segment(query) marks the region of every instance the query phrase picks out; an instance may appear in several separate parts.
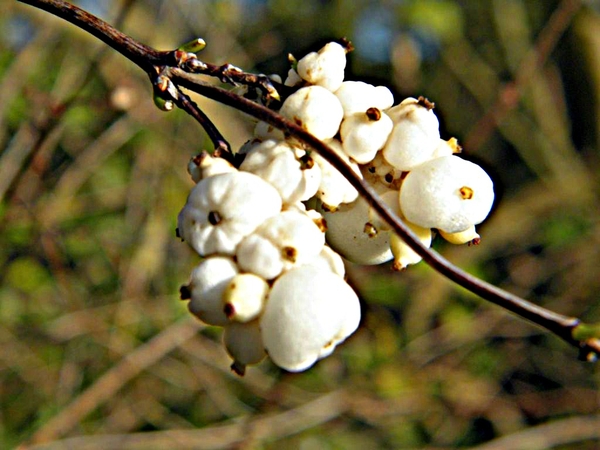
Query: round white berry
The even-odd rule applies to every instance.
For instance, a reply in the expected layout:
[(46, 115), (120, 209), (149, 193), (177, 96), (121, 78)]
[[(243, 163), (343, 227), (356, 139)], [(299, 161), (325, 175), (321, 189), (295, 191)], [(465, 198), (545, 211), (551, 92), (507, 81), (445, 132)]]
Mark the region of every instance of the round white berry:
[(222, 297), (223, 307), (223, 311), (229, 320), (241, 322), (247, 322), (254, 319), (261, 313), (269, 291), (269, 287), (266, 281), (262, 278), (256, 275), (249, 273), (242, 273), (234, 276), (227, 285)]
[[(316, 195), (330, 210), (336, 208), (342, 203), (351, 203), (358, 197), (358, 193), (354, 187), (347, 181), (345, 177), (326, 160), (318, 154), (313, 154), (313, 158), (321, 169), (321, 181), (318, 189)], [(333, 139), (324, 142), (329, 146), (348, 164), (349, 164), (357, 175), (362, 176), (358, 164), (350, 160), (348, 156), (344, 153), (340, 142)]]
[(257, 274), (267, 280), (275, 278), (283, 271), (302, 264), (319, 254), (324, 246), (325, 240), (324, 234), (309, 216), (294, 210), (288, 210), (268, 219), (252, 234), (244, 239), (239, 245), (236, 253), (238, 264), (243, 270)]
[(204, 260), (192, 271), (190, 282), (187, 288), (191, 297), (188, 306), (189, 311), (199, 319), (207, 324), (222, 326), (230, 322), (224, 312), (222, 300), (223, 294), (229, 283), (238, 273), (238, 268), (231, 258), (220, 256), (213, 256)]
[(330, 354), (337, 345), (357, 329), (360, 319), (360, 305), (357, 296), (349, 285), (340, 277), (331, 272), (308, 266), (302, 266), (285, 273), (275, 281), (260, 321), (263, 343), (268, 354), (275, 364), (289, 371), (302, 371), (314, 364), (317, 360)]
[(299, 60), (297, 66), (297, 72), (301, 78), (312, 84), (321, 86), (333, 92), (339, 88), (342, 83), (344, 76), (344, 71), (346, 64), (346, 49), (338, 43), (330, 42), (317, 52), (311, 52)]
[[(399, 198), (399, 190), (389, 189), (380, 190), (379, 196), (380, 200), (387, 205), (392, 212), (398, 217), (401, 217), (398, 198)], [(389, 231), (391, 228), (389, 224), (376, 212), (376, 210), (369, 206), (368, 213), (368, 220), (371, 225), (373, 225), (378, 232), (383, 231)]]
[(386, 111), (395, 124), (383, 151), (383, 155), (389, 164), (402, 171), (409, 171), (416, 166), (431, 159), (439, 143), (439, 122), (433, 111), (424, 100), (419, 100), (412, 98), (408, 98), (398, 105)]
[(263, 121), (259, 121), (255, 126), (253, 135), (258, 139), (263, 140), (271, 139), (278, 140), (284, 140), (284, 134), (282, 131)]
[(320, 253), (313, 258), (306, 261), (304, 264), (313, 267), (317, 268), (320, 270), (328, 270), (341, 277), (345, 277), (345, 266), (342, 257), (327, 245), (325, 245)]
[(284, 204), (290, 204), (307, 200), (316, 193), (321, 181), (321, 169), (304, 150), (293, 146), (284, 141), (266, 140), (251, 147), (248, 151), (240, 169), (257, 175), (275, 187), (281, 196)]
[(284, 102), (280, 110), (280, 114), (294, 122), (319, 139), (324, 140), (332, 138), (336, 135), (343, 117), (343, 109), (337, 97), (328, 90), (320, 86), (309, 86), (300, 89), (288, 97)]
[(340, 128), (340, 135), (344, 152), (359, 164), (364, 164), (370, 162), (375, 158), (377, 151), (383, 147), (387, 140), (392, 130), (393, 126), (392, 120), (383, 112), (376, 108), (369, 108), (366, 112), (356, 113), (345, 117)]
[(233, 172), (238, 171), (231, 163), (224, 159), (219, 157), (214, 157), (207, 152), (203, 152), (191, 159), (188, 165), (188, 172), (191, 176), (194, 182), (198, 183), (202, 179), (223, 173)]
[(251, 233), (268, 218), (278, 214), (282, 205), (281, 197), (275, 188), (254, 174), (243, 172), (231, 172), (213, 176), (202, 180), (193, 188), (184, 207), (178, 217), (178, 228), (180, 236), (192, 246), (200, 255), (205, 256), (216, 253), (233, 254), (237, 245), (243, 238)]
[(345, 116), (364, 112), (373, 107), (383, 111), (393, 106), (394, 99), (393, 95), (389, 89), (383, 86), (376, 86), (360, 81), (344, 81), (335, 93), (342, 105)]
[(389, 246), (389, 232), (385, 231), (378, 232), (369, 222), (369, 206), (363, 198), (359, 197), (354, 203), (340, 205), (335, 211), (321, 211), (327, 223), (327, 231), (326, 235), (327, 243), (337, 252), (350, 261), (358, 264), (375, 265), (391, 260), (393, 256)]
[(492, 207), (494, 196), (492, 180), (480, 166), (455, 156), (445, 156), (427, 162), (414, 168), (405, 178), (400, 191), (400, 207), (407, 220), (423, 227), (440, 229), (448, 233), (454, 233), (466, 230), (484, 220)]
[(234, 361), (232, 369), (240, 375), (244, 375), (246, 365), (257, 364), (263, 360), (266, 355), (263, 344), (260, 330), (258, 320), (245, 323), (233, 322), (224, 327), (223, 342), (228, 353)]

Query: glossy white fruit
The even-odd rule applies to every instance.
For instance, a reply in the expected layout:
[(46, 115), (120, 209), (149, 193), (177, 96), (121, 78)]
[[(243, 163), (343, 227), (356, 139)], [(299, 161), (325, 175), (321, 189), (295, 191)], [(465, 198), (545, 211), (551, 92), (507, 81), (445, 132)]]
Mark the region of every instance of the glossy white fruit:
[(214, 157), (206, 152), (202, 152), (202, 153), (192, 158), (188, 164), (188, 172), (191, 176), (194, 182), (198, 183), (201, 180), (218, 174), (238, 171), (231, 163), (224, 159), (219, 157)]
[(403, 102), (386, 111), (395, 124), (383, 152), (383, 156), (390, 165), (401, 171), (409, 171), (418, 165), (431, 159), (439, 144), (440, 139), (439, 130), (439, 122), (433, 111), (418, 100), (413, 98), (407, 98)]
[(473, 242), (478, 242), (480, 239), (480, 235), (476, 232), (475, 225), (473, 225), (463, 231), (454, 233), (447, 233), (443, 230), (439, 230), (440, 236), (450, 243), (457, 245), (460, 245)]
[(278, 214), (281, 209), (282, 201), (278, 192), (273, 186), (254, 174), (236, 171), (217, 175), (201, 180), (192, 190), (184, 207), (178, 217), (178, 227), (180, 236), (202, 256), (206, 256), (217, 253), (224, 254), (233, 254), (236, 247), (243, 238), (251, 233), (268, 218)]
[(369, 206), (360, 196), (354, 203), (340, 205), (338, 209), (332, 212), (322, 210), (322, 214), (327, 222), (328, 229), (326, 234), (327, 242), (334, 250), (350, 261), (358, 264), (375, 265), (390, 261), (393, 257), (389, 244), (390, 233), (384, 230), (373, 235), (369, 227)]
[(289, 371), (301, 371), (307, 369), (319, 359), (330, 354), (336, 346), (357, 329), (360, 319), (360, 305), (357, 296), (347, 283), (340, 277), (331, 272), (308, 266), (302, 266), (288, 271), (275, 281), (271, 291), (263, 314), (260, 321), (263, 343), (268, 354), (275, 364)]
[(240, 170), (254, 173), (276, 188), (282, 198), (284, 204), (291, 204), (301, 201), (306, 201), (316, 193), (321, 181), (321, 168), (307, 155), (305, 150), (293, 146), (286, 142), (269, 139), (254, 145), (249, 149), (243, 162), (240, 166)]
[(307, 214), (294, 210), (288, 210), (268, 219), (252, 234), (241, 241), (236, 253), (238, 264), (245, 271), (251, 272), (268, 280), (275, 278), (283, 271), (302, 264), (320, 253), (325, 243), (325, 237), (323, 232)]
[(343, 117), (343, 110), (338, 98), (328, 90), (320, 86), (309, 86), (300, 89), (286, 99), (283, 104), (279, 112), (285, 117), (296, 123), (319, 139), (324, 140), (332, 138), (336, 135)]
[(228, 324), (229, 320), (224, 312), (222, 300), (225, 291), (229, 283), (238, 273), (238, 268), (231, 258), (222, 256), (213, 256), (204, 260), (192, 271), (189, 285), (187, 287), (190, 292), (191, 296), (188, 306), (189, 311), (199, 319), (207, 324), (222, 326)]
[(388, 139), (393, 127), (392, 119), (383, 112), (376, 108), (370, 108), (366, 112), (356, 113), (345, 117), (340, 128), (340, 136), (344, 152), (355, 161), (360, 164), (365, 164), (373, 160), (378, 152), (384, 145)]
[(322, 86), (332, 92), (338, 89), (343, 81), (346, 62), (346, 48), (335, 42), (330, 42), (317, 52), (311, 52), (298, 61), (297, 68), (298, 75), (303, 79), (311, 84)]
[(479, 166), (456, 156), (445, 156), (427, 162), (415, 168), (408, 174), (403, 183), (400, 192), (400, 207), (404, 215), (409, 221), (426, 228), (436, 228), (449, 233), (455, 233), (467, 230), (474, 225), (481, 223), (487, 216), (492, 206), (494, 199), (493, 183), (485, 171)]
[[(345, 177), (326, 160), (321, 156), (315, 153), (312, 157), (321, 169), (321, 181), (318, 189), (316, 195), (329, 209), (337, 208), (340, 204), (353, 202), (358, 196), (357, 190), (347, 181)], [(339, 141), (333, 139), (325, 141), (344, 161), (350, 165), (356, 174), (362, 177), (358, 164), (354, 162), (345, 154)]]
[[(422, 257), (415, 252), (408, 244), (396, 234), (392, 233), (390, 240), (391, 249), (394, 255), (394, 262), (393, 266), (394, 270), (404, 270), (409, 265), (415, 264), (421, 261)], [(422, 227), (405, 221), (406, 225), (414, 232), (422, 244), (429, 248), (432, 240), (432, 234), (431, 229)]]
[(360, 81), (344, 81), (335, 93), (342, 105), (344, 111), (344, 115), (347, 116), (357, 113), (364, 113), (368, 109), (374, 107), (383, 111), (393, 106), (394, 97), (392, 93), (387, 87), (381, 86), (376, 86)]
[(227, 285), (222, 297), (222, 306), (225, 314), (229, 320), (241, 322), (248, 322), (259, 316), (263, 309), (269, 291), (269, 287), (266, 281), (262, 278), (256, 275), (249, 273), (242, 273), (234, 276)]
[(244, 375), (246, 365), (257, 364), (265, 358), (266, 354), (263, 346), (261, 333), (258, 320), (245, 323), (233, 322), (224, 327), (223, 342), (228, 353), (234, 361), (232, 368), (237, 374)]

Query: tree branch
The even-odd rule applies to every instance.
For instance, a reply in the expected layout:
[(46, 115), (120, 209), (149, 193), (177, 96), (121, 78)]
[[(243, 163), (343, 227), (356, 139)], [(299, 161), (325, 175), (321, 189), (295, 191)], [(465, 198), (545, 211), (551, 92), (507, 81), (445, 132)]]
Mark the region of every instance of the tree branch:
[[(600, 354), (600, 338), (597, 333), (588, 332), (595, 327), (580, 323), (579, 319), (562, 315), (536, 305), (477, 278), (456, 267), (437, 253), (421, 244), (416, 236), (379, 198), (374, 189), (359, 177), (331, 148), (297, 125), (275, 112), (234, 93), (201, 81), (182, 67), (182, 62), (177, 56), (177, 52), (161, 52), (149, 47), (118, 31), (105, 22), (65, 2), (57, 0), (18, 0), (58, 16), (89, 32), (121, 53), (145, 71), (155, 84), (158, 75), (165, 77), (176, 86), (177, 93), (180, 86), (242, 111), (287, 133), (315, 150), (343, 174), (365, 199), (407, 244), (433, 268), (446, 277), (484, 299), (502, 307), (552, 332), (570, 344), (580, 349), (582, 359), (595, 360)], [(204, 126), (203, 118), (198, 116), (199, 109), (185, 96), (174, 93), (173, 99), (180, 107), (192, 115)], [(217, 70), (214, 74), (223, 78), (224, 70)]]

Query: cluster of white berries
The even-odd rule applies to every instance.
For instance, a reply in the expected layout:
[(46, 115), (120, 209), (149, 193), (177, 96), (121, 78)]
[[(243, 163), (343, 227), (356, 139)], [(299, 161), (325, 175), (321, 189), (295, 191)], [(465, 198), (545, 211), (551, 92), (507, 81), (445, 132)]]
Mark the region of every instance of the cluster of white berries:
[[(260, 362), (267, 354), (275, 364), (289, 371), (302, 371), (332, 352), (335, 347), (358, 328), (361, 307), (356, 294), (344, 280), (345, 269), (341, 256), (359, 264), (378, 264), (394, 259), (394, 268), (399, 270), (421, 259), (380, 219), (344, 177), (322, 157), (262, 121), (255, 128), (255, 137), (238, 151), (245, 156), (238, 170), (224, 159), (204, 153), (192, 159), (188, 168), (196, 184), (178, 218), (178, 235), (205, 259), (192, 271), (190, 283), (182, 288), (182, 298), (190, 299), (189, 310), (205, 323), (224, 327), (224, 342), (236, 372), (243, 373), (246, 365)], [(331, 42), (317, 52), (310, 53), (293, 65), (284, 83), (297, 89), (282, 103), (279, 113), (306, 129), (337, 152), (413, 230), (425, 245), (430, 246), (433, 228), (452, 244), (479, 241), (474, 227), (486, 218), (494, 199), (492, 180), (479, 166), (453, 155), (460, 150), (455, 139), (441, 140), (433, 105), (425, 99), (408, 98), (396, 106), (389, 88), (353, 81), (344, 81), (347, 47)]]

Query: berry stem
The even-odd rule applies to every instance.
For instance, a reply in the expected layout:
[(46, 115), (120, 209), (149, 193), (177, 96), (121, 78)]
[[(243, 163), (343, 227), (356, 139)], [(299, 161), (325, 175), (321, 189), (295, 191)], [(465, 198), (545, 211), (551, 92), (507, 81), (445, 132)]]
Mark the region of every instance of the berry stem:
[(161, 52), (143, 44), (117, 30), (107, 23), (68, 3), (60, 0), (19, 0), (64, 19), (93, 35), (129, 59), (147, 73), (151, 80), (167, 78), (177, 89), (177, 95), (172, 95), (174, 102), (191, 115), (203, 126), (219, 148), (224, 139), (204, 114), (180, 89), (180, 86), (246, 113), (279, 129), (314, 149), (344, 175), (366, 201), (371, 205), (402, 239), (434, 269), (456, 283), (484, 299), (502, 307), (548, 330), (580, 350), (580, 358), (593, 362), (600, 354), (600, 330), (598, 326), (586, 325), (576, 318), (563, 315), (541, 307), (475, 277), (456, 267), (437, 253), (421, 244), (417, 237), (379, 198), (374, 189), (361, 179), (343, 159), (331, 148), (296, 124), (270, 109), (229, 91), (202, 81), (189, 72), (194, 72), (217, 77), (224, 82), (252, 85), (266, 91), (266, 95), (276, 98), (271, 90), (273, 86), (268, 79), (246, 73), (232, 66), (215, 66), (200, 62), (193, 57), (182, 63), (176, 51)]
[(210, 119), (198, 106), (192, 99), (180, 90), (179, 89), (177, 98), (173, 100), (177, 106), (193, 117), (204, 129), (213, 143), (214, 145), (214, 150), (213, 155), (221, 157), (227, 160), (233, 164), (234, 160), (230, 145)]

